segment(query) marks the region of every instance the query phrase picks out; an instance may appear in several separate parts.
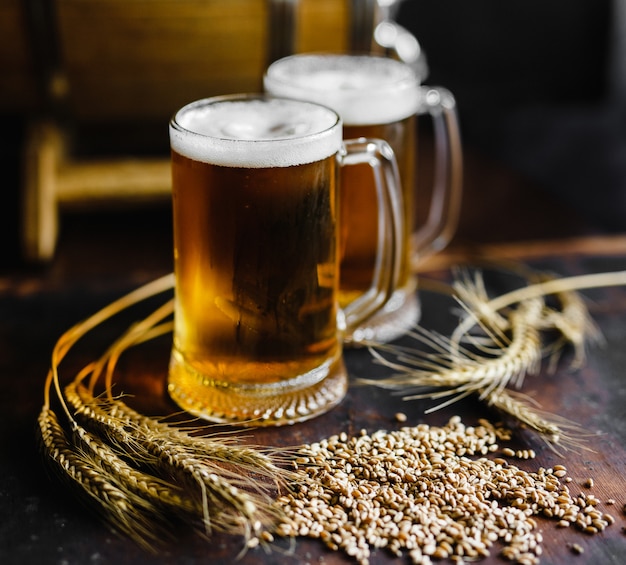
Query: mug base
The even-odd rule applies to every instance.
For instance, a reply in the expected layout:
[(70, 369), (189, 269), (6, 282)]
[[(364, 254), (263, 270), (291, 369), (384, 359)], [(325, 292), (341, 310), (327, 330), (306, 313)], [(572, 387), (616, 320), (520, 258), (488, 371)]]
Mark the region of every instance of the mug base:
[(410, 289), (400, 289), (395, 291), (387, 303), (361, 326), (343, 338), (346, 347), (359, 347), (365, 345), (369, 342), (380, 343), (387, 343), (399, 338), (417, 325), (421, 316), (421, 305), (412, 284)]
[(199, 418), (216, 423), (236, 424), (242, 426), (256, 427), (288, 425), (308, 420), (326, 412), (341, 402), (347, 393), (348, 385), (348, 375), (342, 358), (333, 360), (324, 366), (285, 382), (266, 384), (244, 385), (218, 381), (199, 372), (189, 365), (178, 352), (173, 351), (170, 362), (168, 382), (168, 392), (172, 400), (185, 411)]

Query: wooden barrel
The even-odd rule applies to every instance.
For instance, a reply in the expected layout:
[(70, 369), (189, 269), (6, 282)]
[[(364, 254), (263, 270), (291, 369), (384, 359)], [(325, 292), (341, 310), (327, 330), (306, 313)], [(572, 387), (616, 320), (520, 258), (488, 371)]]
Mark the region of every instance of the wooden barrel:
[[(133, 118), (143, 121), (166, 120), (181, 105), (198, 98), (227, 93), (260, 91), (263, 72), (268, 63), (271, 34), (287, 33), (291, 30), (270, 29), (269, 0), (75, 0), (56, 0), (60, 45), (64, 70), (69, 87), (68, 104), (72, 115), (79, 121), (97, 121)], [(348, 41), (346, 0), (299, 0), (295, 9), (295, 51), (344, 50)]]
[[(8, 34), (15, 44), (22, 42), (24, 56), (31, 54), (26, 76), (4, 70), (22, 68), (0, 52), (1, 73), (13, 81), (12, 87), (4, 91), (7, 106), (21, 103), (8, 97), (20, 98), (25, 112), (34, 108), (49, 119), (39, 119), (28, 130), (24, 151), (22, 242), (25, 258), (46, 261), (54, 255), (60, 210), (121, 202), (130, 205), (169, 198), (169, 171), (167, 157), (167, 122), (176, 109), (195, 99), (221, 94), (261, 91), (263, 71), (277, 54), (318, 51), (344, 52), (354, 45), (352, 20), (356, 9), (374, 4), (369, 0), (51, 0), (5, 0), (0, 11), (10, 15), (20, 36)], [(1, 19), (0, 30), (12, 30), (8, 20)], [(152, 159), (148, 145), (156, 141), (157, 153)], [(35, 91), (30, 101), (26, 94), (28, 90)], [(45, 5), (45, 14), (37, 10)], [(135, 135), (139, 141), (128, 142)]]

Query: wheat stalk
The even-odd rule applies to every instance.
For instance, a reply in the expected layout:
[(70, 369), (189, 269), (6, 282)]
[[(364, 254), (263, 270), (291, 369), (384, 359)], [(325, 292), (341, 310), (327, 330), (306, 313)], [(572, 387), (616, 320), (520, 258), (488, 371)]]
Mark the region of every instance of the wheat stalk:
[[(133, 444), (137, 452), (146, 455), (151, 454), (159, 459), (169, 455), (175, 450), (183, 450), (190, 457), (203, 458), (207, 465), (214, 465), (223, 475), (229, 472), (228, 466), (235, 468), (229, 475), (230, 480), (248, 488), (253, 486), (267, 497), (268, 493), (263, 483), (247, 480), (245, 475), (250, 474), (273, 481), (277, 487), (282, 487), (292, 478), (289, 472), (275, 465), (288, 450), (262, 449), (258, 446), (245, 446), (224, 435), (207, 434), (201, 430), (190, 428), (183, 429), (140, 414), (112, 395), (113, 375), (117, 361), (123, 352), (137, 343), (151, 339), (170, 330), (171, 323), (157, 324), (172, 312), (172, 303), (166, 303), (143, 320), (135, 324), (112, 345), (107, 352), (92, 368), (89, 389), (79, 385), (86, 375), (79, 375), (66, 391), (73, 391), (74, 406), (76, 410), (91, 410), (91, 417), (98, 420), (104, 432), (114, 435), (117, 442), (122, 445)], [(107, 402), (93, 397), (94, 385), (100, 378), (104, 379)]]
[[(612, 286), (626, 285), (626, 271), (616, 271), (618, 272), (600, 273), (561, 278), (551, 278), (512, 291), (498, 296), (490, 300), (484, 305), (482, 309), (497, 312), (511, 306), (533, 298), (544, 297), (551, 295), (567, 296), (568, 293), (575, 293), (580, 290)], [(476, 316), (468, 316), (456, 327), (452, 340), (460, 341), (459, 336), (466, 335), (477, 322)]]
[[(251, 531), (258, 535), (260, 528), (265, 528), (278, 517), (273, 507), (272, 493), (266, 483), (271, 480), (284, 486), (284, 477), (288, 472), (276, 466), (268, 455), (259, 450), (229, 442), (224, 437), (192, 437), (187, 432), (139, 414), (117, 399), (112, 401), (95, 399), (86, 387), (74, 382), (66, 386), (65, 393), (78, 417), (94, 430), (109, 438), (116, 446), (123, 446), (127, 454), (132, 454), (159, 475), (176, 478), (175, 484), (183, 485), (185, 494), (195, 502), (194, 508), (200, 509), (207, 534), (212, 530), (228, 531), (248, 523), (252, 525)], [(255, 475), (262, 480), (251, 481), (249, 475)], [(243, 489), (253, 490), (256, 495)]]
[(547, 308), (544, 313), (544, 329), (556, 329), (561, 338), (554, 343), (551, 348), (554, 352), (551, 364), (554, 366), (564, 345), (568, 343), (574, 347), (574, 354), (571, 365), (575, 369), (582, 367), (585, 361), (586, 353), (586, 347), (588, 343), (601, 343), (603, 339), (601, 332), (591, 317), (582, 296), (578, 292), (570, 291), (560, 291), (553, 293), (560, 304), (560, 309), (556, 310)]
[(113, 529), (129, 536), (145, 548), (153, 548), (155, 543), (168, 531), (156, 518), (159, 514), (147, 500), (113, 479), (110, 469), (102, 465), (101, 459), (79, 449), (68, 437), (53, 410), (46, 406), (41, 409), (38, 419), (38, 427), (41, 449), (47, 456), (48, 463), (63, 480), (78, 490), (82, 496), (103, 518)]
[[(426, 370), (422, 369), (424, 356), (416, 349), (412, 358), (406, 349), (395, 363), (385, 358), (372, 346), (372, 353), (379, 363), (398, 371), (389, 377), (381, 380), (369, 380), (361, 379), (362, 382), (396, 390), (402, 390), (407, 400), (426, 397), (437, 398), (454, 394), (459, 398), (477, 392), (483, 397), (492, 390), (500, 390), (512, 382), (519, 387), (525, 375), (537, 372), (541, 355), (540, 337), (536, 325), (544, 303), (539, 298), (523, 304), (510, 315), (511, 338), (507, 339), (503, 335), (498, 338), (498, 342), (506, 340), (506, 344), (500, 342), (497, 356), (491, 357), (480, 355), (463, 348), (453, 347), (449, 340), (441, 337), (436, 338), (426, 332), (415, 333), (411, 334), (429, 344), (437, 343), (439, 350), (437, 356), (427, 356)], [(425, 387), (444, 387), (446, 391), (435, 393), (411, 394), (411, 390)], [(388, 351), (394, 352), (394, 346), (384, 348)]]
[[(127, 348), (171, 330), (171, 323), (161, 321), (172, 312), (171, 300), (130, 328), (95, 362), (88, 364), (62, 391), (59, 365), (77, 341), (88, 332), (115, 314), (142, 300), (171, 288), (172, 278), (167, 276), (126, 295), (64, 333), (53, 349), (51, 366), (44, 389), (44, 405), (38, 422), (42, 450), (57, 471), (93, 503), (113, 529), (126, 534), (145, 547), (155, 547), (155, 542), (165, 539), (172, 519), (182, 519), (195, 528), (198, 523), (203, 524), (205, 534), (217, 531), (242, 535), (245, 540), (244, 548), (263, 542), (265, 529), (272, 529), (282, 515), (273, 502), (272, 489), (261, 483), (273, 481), (274, 488), (285, 484), (291, 473), (276, 465), (272, 458), (275, 453), (257, 451), (254, 447), (237, 445), (233, 437), (193, 436), (187, 431), (139, 414), (114, 397), (110, 389), (116, 362)], [(66, 433), (51, 406), (52, 389), (66, 419), (70, 434)], [(107, 398), (94, 398), (93, 388), (104, 375)], [(88, 387), (82, 383), (89, 378)]]
[[(113, 376), (118, 359), (128, 348), (171, 331), (171, 322), (163, 322), (173, 311), (171, 300), (128, 329), (97, 361), (89, 364), (63, 390), (58, 365), (80, 338), (114, 315), (173, 286), (173, 275), (167, 275), (126, 295), (64, 333), (53, 349), (51, 366), (44, 389), (44, 403), (38, 420), (41, 448), (55, 470), (90, 501), (114, 530), (127, 534), (145, 547), (155, 548), (155, 542), (165, 538), (172, 521), (182, 518), (186, 524), (204, 526), (203, 534), (216, 530), (244, 535), (245, 547), (255, 546), (283, 518), (273, 501), (270, 482), (277, 491), (289, 484), (295, 476), (277, 464), (291, 459), (288, 452), (237, 444), (235, 436), (221, 437), (196, 428), (184, 428), (142, 415), (113, 394)], [(396, 370), (398, 374), (382, 381), (361, 381), (409, 392), (420, 386), (442, 389), (432, 393), (406, 395), (407, 398), (455, 396), (434, 409), (439, 408), (472, 393), (542, 435), (547, 442), (577, 447), (581, 443), (568, 432), (579, 432), (573, 424), (542, 412), (526, 398), (505, 388), (510, 385), (520, 386), (525, 375), (537, 371), (542, 353), (539, 331), (554, 328), (575, 348), (575, 364), (584, 360), (584, 346), (595, 327), (575, 289), (626, 283), (626, 272), (544, 281), (490, 300), (480, 278), (457, 285), (457, 299), (467, 314), (449, 339), (418, 328), (411, 335), (431, 347), (431, 354), (379, 344), (369, 344), (376, 360)], [(554, 293), (561, 303), (561, 310), (548, 309), (542, 297)], [(52, 390), (65, 417), (67, 432), (51, 405)], [(105, 397), (94, 395), (98, 382), (104, 381)], [(476, 325), (483, 331), (481, 336), (469, 333)], [(557, 354), (563, 344), (557, 342), (551, 349)], [(396, 355), (395, 362), (384, 357), (383, 352)]]
[[(148, 504), (151, 509), (167, 509), (192, 513), (199, 508), (185, 491), (164, 480), (142, 471), (128, 463), (123, 457), (127, 457), (131, 454), (127, 450), (121, 449), (117, 446), (113, 447), (73, 420), (72, 429), (74, 437), (73, 444), (95, 463), (100, 468), (106, 471), (107, 476), (114, 478), (116, 483)], [(133, 456), (132, 462), (136, 464), (135, 452), (131, 452)], [(146, 463), (143, 459), (139, 463)]]
[[(430, 348), (431, 354), (414, 348), (391, 345), (369, 344), (375, 360), (397, 372), (382, 380), (362, 379), (360, 382), (400, 391), (406, 400), (422, 398), (436, 399), (453, 397), (426, 411), (431, 412), (474, 393), (481, 399), (535, 431), (552, 446), (557, 443), (571, 447), (580, 447), (583, 442), (574, 438), (573, 433), (582, 436), (582, 432), (575, 424), (542, 411), (527, 398), (506, 389), (509, 385), (520, 387), (526, 374), (537, 374), (542, 356), (551, 351), (553, 365), (564, 345), (569, 342), (574, 348), (573, 367), (580, 367), (584, 361), (585, 347), (590, 340), (599, 341), (601, 336), (577, 290), (597, 287), (626, 284), (626, 271), (557, 279), (541, 273), (531, 273), (534, 283), (490, 300), (480, 273), (472, 279), (468, 276), (454, 282), (454, 297), (466, 314), (449, 338), (418, 328), (409, 334)], [(557, 330), (561, 338), (548, 346), (542, 347), (540, 334), (546, 330)], [(561, 304), (559, 309), (548, 307), (543, 299), (553, 294)], [(480, 336), (470, 332), (475, 328), (482, 330)], [(395, 361), (390, 360), (385, 354), (395, 355)]]
[(492, 391), (485, 396), (486, 403), (503, 413), (514, 418), (523, 425), (536, 432), (544, 439), (549, 447), (558, 452), (554, 446), (559, 445), (567, 449), (590, 449), (579, 439), (586, 435), (582, 428), (574, 422), (550, 413), (541, 410), (538, 405), (532, 398), (517, 391), (504, 390)]

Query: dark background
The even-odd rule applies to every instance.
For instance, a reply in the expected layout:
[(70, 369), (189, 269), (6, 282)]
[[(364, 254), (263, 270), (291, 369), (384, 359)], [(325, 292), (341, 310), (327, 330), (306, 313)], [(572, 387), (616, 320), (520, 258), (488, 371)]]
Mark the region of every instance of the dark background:
[(429, 84), (444, 85), (456, 94), (464, 142), (521, 172), (559, 198), (570, 203), (598, 228), (609, 231), (623, 231), (626, 226), (626, 133), (624, 86), (626, 20), (621, 2), (605, 0), (576, 0), (569, 2), (554, 0), (515, 0), (504, 2), (496, 0), (441, 0), (435, 1), (409, 0), (401, 5), (399, 19), (418, 39), (426, 54), (430, 69)]
[[(620, 232), (626, 227), (626, 134), (624, 103), (626, 56), (624, 37), (626, 33), (626, 11), (617, 0), (506, 0), (404, 0), (397, 15), (399, 22), (415, 34), (426, 54), (430, 70), (426, 83), (448, 87), (456, 96), (465, 149), (500, 163), (528, 179), (556, 201), (570, 207), (597, 232)], [(19, 226), (21, 145), (26, 125), (35, 116), (49, 111), (44, 98), (36, 105), (0, 108), (2, 169), (2, 204), (0, 208), (0, 269), (20, 267)], [(61, 55), (43, 46), (32, 46), (35, 69), (54, 62)], [(29, 0), (30, 14), (27, 18), (32, 24), (53, 15), (44, 13), (52, 3), (44, 0)], [(166, 127), (156, 128), (154, 147), (167, 149)], [(502, 186), (502, 202), (506, 203), (508, 186)], [(44, 11), (34, 18), (37, 7)], [(502, 213), (515, 214), (514, 209)]]

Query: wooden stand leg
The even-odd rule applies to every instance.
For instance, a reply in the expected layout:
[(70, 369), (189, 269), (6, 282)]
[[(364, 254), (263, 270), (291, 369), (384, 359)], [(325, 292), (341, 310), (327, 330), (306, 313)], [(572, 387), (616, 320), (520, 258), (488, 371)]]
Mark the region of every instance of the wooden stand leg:
[(170, 158), (136, 159), (131, 158), (85, 161), (73, 161), (70, 157), (62, 130), (52, 122), (38, 122), (31, 126), (28, 133), (24, 153), (24, 167), (22, 245), (24, 259), (33, 262), (46, 262), (53, 258), (58, 236), (61, 212), (65, 209), (85, 209), (141, 206), (154, 201), (168, 201), (171, 197)]
[(22, 197), (22, 252), (26, 260), (40, 262), (49, 260), (53, 257), (58, 234), (58, 209), (56, 180), (63, 152), (63, 144), (61, 134), (57, 126), (50, 122), (36, 122), (30, 126), (27, 133), (24, 154), (24, 168), (23, 173), (24, 183)]

